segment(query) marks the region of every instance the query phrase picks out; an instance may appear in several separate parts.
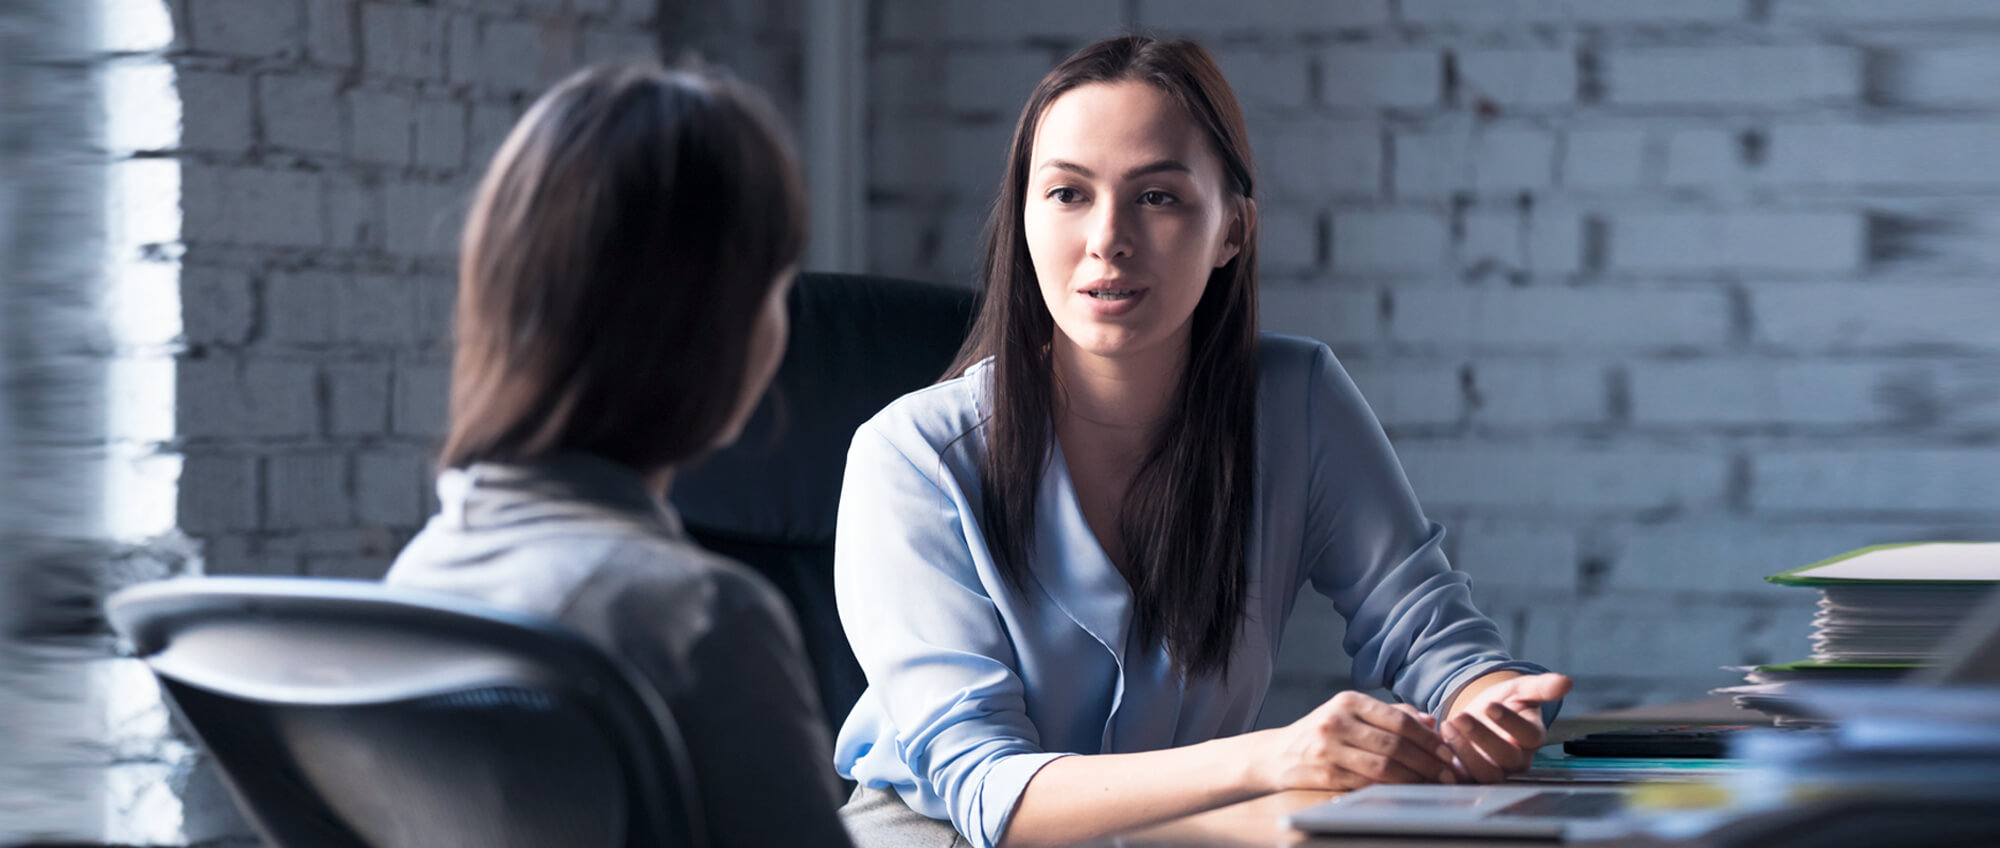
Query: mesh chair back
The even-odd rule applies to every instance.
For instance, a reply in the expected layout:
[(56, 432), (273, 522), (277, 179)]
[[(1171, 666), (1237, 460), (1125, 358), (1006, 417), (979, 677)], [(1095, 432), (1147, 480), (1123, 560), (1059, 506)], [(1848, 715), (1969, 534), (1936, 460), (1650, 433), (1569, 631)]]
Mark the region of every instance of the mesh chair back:
[(445, 596), (363, 582), (282, 578), (212, 578), (149, 584), (121, 592), (107, 603), (108, 617), (155, 673), (177, 714), (215, 759), (244, 812), (272, 845), (377, 848), (473, 846), (669, 846), (706, 844), (694, 787), (676, 726), (655, 692), (616, 660), (566, 628)]

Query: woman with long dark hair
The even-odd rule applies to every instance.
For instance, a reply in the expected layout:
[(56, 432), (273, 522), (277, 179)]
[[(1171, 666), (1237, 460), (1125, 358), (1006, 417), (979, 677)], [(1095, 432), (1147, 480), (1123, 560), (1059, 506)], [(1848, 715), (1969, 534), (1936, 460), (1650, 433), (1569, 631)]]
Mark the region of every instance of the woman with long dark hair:
[(798, 629), (782, 596), (754, 571), (695, 546), (665, 498), (676, 467), (734, 440), (778, 367), (787, 336), (786, 298), (806, 236), (804, 189), (788, 139), (761, 93), (710, 70), (667, 71), (650, 64), (613, 64), (580, 71), (543, 96), (514, 128), (489, 167), (472, 206), (461, 249), (450, 423), (438, 481), (440, 511), (400, 554), (386, 582), (452, 592), (570, 625), (648, 678), (680, 724), (712, 846), (844, 845), (849, 841), (835, 812), (839, 789), (823, 758), (830, 747)]
[[(845, 628), (871, 683), (836, 741), (836, 767), (860, 786), (843, 812), (860, 845), (940, 844), (949, 827), (976, 846), (1071, 843), (1285, 788), (1345, 789), (1378, 782), (1492, 782), (1524, 767), (1569, 679), (1507, 656), (1497, 628), (1470, 604), (1465, 577), (1444, 561), (1441, 528), (1424, 516), (1378, 423), (1330, 351), (1318, 342), (1257, 333), (1255, 188), (1245, 124), (1234, 96), (1208, 53), (1192, 43), (1127, 36), (1090, 45), (1052, 70), (1034, 90), (1018, 122), (986, 241), (986, 303), (947, 381), (899, 400), (855, 434), (842, 493), (835, 578)], [(1345, 615), (1356, 684), (1393, 689), (1402, 705), (1344, 692), (1288, 727), (1252, 733), (1288, 614), (1308, 581)]]

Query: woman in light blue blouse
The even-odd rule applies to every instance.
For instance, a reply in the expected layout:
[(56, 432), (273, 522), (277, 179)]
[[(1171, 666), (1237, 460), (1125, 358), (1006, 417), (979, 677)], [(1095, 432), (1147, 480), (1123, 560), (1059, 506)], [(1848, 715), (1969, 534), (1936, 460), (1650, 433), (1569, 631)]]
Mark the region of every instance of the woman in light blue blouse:
[[(837, 526), (836, 589), (846, 632), (870, 682), (836, 742), (836, 767), (860, 785), (843, 813), (859, 845), (1068, 844), (1283, 788), (1353, 788), (1375, 782), (1491, 782), (1525, 766), (1568, 679), (1507, 656), (1497, 628), (1470, 604), (1465, 576), (1451, 570), (1440, 547), (1444, 530), (1424, 516), (1379, 425), (1329, 349), (1313, 341), (1256, 333), (1255, 205), (1248, 142), (1239, 106), (1210, 56), (1197, 45), (1132, 36), (1090, 45), (1052, 71), (1034, 91), (1018, 124), (986, 245), (987, 300), (950, 380), (902, 398), (858, 430), (851, 448)], [(1251, 733), (1295, 596), (1308, 581), (1344, 614), (1357, 684), (1394, 690), (1403, 705), (1345, 692), (1288, 727)]]

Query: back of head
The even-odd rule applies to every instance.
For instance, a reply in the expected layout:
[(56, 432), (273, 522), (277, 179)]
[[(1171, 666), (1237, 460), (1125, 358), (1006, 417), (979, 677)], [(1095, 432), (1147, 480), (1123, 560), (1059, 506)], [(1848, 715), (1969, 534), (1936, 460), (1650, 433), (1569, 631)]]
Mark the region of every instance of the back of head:
[(559, 449), (591, 452), (643, 471), (678, 463), (705, 452), (728, 422), (742, 392), (753, 325), (771, 287), (802, 253), (805, 236), (804, 191), (792, 150), (770, 106), (760, 94), (713, 71), (669, 70), (647, 62), (593, 66), (566, 79), (538, 100), (505, 140), (478, 189), (462, 240), (450, 430), (441, 463), (454, 468), (482, 461), (523, 461)]

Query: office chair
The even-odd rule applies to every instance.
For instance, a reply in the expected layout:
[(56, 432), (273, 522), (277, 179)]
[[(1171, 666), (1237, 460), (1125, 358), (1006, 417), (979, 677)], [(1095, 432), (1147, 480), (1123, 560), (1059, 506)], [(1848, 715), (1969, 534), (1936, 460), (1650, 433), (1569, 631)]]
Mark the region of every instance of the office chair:
[(536, 846), (706, 846), (707, 838), (691, 772), (673, 717), (649, 684), (615, 658), (566, 628), (449, 596), (358, 581), (287, 578), (202, 578), (145, 584), (116, 593), (105, 605), (109, 621), (153, 671), (169, 704), (217, 762), (240, 807), (269, 844), (282, 848), (504, 848)]
[(734, 445), (678, 472), (669, 495), (691, 536), (704, 547), (748, 565), (770, 580), (789, 600), (798, 619), (830, 730), (835, 734), (867, 683), (846, 639), (835, 607), (832, 577), (835, 522), (847, 450), (857, 428), (898, 397), (937, 382), (956, 354), (976, 312), (980, 296), (969, 290), (910, 281), (852, 275), (809, 273), (797, 277), (788, 305), (792, 335), (770, 390)]

